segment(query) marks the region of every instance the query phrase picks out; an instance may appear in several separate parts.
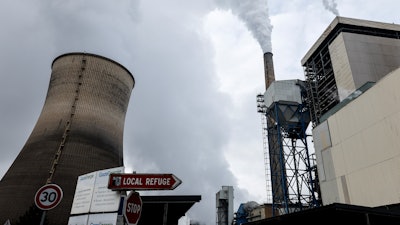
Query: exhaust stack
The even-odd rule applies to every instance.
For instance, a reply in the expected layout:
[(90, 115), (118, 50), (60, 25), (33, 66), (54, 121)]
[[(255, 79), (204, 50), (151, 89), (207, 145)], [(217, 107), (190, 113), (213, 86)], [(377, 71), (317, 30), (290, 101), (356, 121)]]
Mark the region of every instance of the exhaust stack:
[(264, 59), (264, 65), (265, 79), (265, 83), (266, 91), (270, 85), (273, 81), (275, 81), (274, 69), (272, 56), (274, 55), (270, 52), (266, 52), (263, 57)]

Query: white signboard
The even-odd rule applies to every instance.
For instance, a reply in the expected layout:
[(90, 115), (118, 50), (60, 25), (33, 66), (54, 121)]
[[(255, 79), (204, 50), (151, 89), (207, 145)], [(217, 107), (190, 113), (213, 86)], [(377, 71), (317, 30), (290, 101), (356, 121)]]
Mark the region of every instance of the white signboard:
[(73, 216), (69, 218), (68, 225), (87, 225), (88, 219), (89, 216), (87, 215), (81, 215), (77, 216)]
[(78, 177), (75, 193), (71, 210), (71, 215), (78, 214), (83, 214), (91, 212), (113, 212), (118, 210), (119, 205), (120, 201), (120, 197), (119, 193), (108, 189), (108, 182), (110, 173), (124, 173), (124, 167), (116, 167), (118, 168), (104, 169), (106, 170), (97, 171), (82, 175)]
[(90, 225), (116, 225), (117, 223), (117, 213), (104, 213), (100, 214), (90, 214), (89, 217), (87, 224)]
[(119, 168), (105, 169), (107, 170), (97, 171), (96, 179), (94, 187), (93, 195), (90, 210), (90, 212), (110, 212), (117, 211), (119, 207), (120, 201), (120, 195), (118, 192), (108, 189), (109, 173), (124, 173), (124, 167), (117, 167)]
[(90, 209), (92, 198), (93, 191), (96, 177), (96, 172), (92, 172), (78, 177), (75, 193), (71, 210), (71, 214), (77, 214), (88, 213)]

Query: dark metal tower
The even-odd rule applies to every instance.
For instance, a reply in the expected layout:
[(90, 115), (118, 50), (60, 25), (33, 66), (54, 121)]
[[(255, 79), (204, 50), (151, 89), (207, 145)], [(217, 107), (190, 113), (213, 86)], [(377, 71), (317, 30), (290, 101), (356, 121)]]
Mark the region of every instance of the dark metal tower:
[(269, 180), (267, 180), (267, 187), (271, 186), (273, 213), (285, 214), (309, 208), (320, 206), (317, 172), (314, 160), (311, 158), (308, 143), (310, 136), (305, 133), (310, 122), (310, 115), (308, 107), (305, 103), (306, 94), (305, 89), (305, 83), (299, 80), (290, 80), (288, 81), (277, 81), (269, 82), (264, 95), (260, 94), (257, 97), (257, 103), (258, 111), (265, 119), (266, 123), (264, 126), (267, 141), (265, 147), (266, 166), (269, 170)]
[(64, 197), (58, 206), (47, 213), (47, 221), (52, 225), (67, 224), (75, 191), (76, 181), (79, 175), (103, 169), (123, 166), (123, 131), (126, 112), (131, 93), (135, 83), (133, 76), (126, 68), (114, 61), (98, 55), (83, 53), (69, 53), (57, 57), (52, 64), (52, 70), (46, 99), (38, 120), (31, 134), (17, 157), (0, 182), (0, 224), (10, 218), (11, 224), (17, 223), (34, 206), (34, 198), (36, 191), (42, 186), (49, 183), (55, 183), (63, 189)]

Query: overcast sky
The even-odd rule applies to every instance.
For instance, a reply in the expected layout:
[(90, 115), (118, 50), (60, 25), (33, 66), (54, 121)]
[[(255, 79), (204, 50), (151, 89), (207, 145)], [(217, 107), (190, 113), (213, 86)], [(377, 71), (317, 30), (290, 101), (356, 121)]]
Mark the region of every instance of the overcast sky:
[[(264, 92), (263, 52), (268, 49), (273, 51), (276, 80), (305, 79), (300, 60), (337, 14), (341, 16), (400, 24), (400, 2), (396, 0), (339, 0), (335, 1), (313, 0), (184, 0), (117, 0), (113, 1), (99, 0), (1, 0), (0, 5), (0, 125), (0, 177), (2, 177), (24, 145), (38, 118), (46, 96), (51, 70), (51, 64), (55, 57), (68, 52), (87, 52), (101, 55), (119, 62), (131, 71), (136, 81), (131, 97), (125, 122), (124, 141), (124, 162), (128, 172), (134, 170), (140, 173), (173, 173), (184, 182), (173, 191), (156, 192), (164, 195), (201, 195), (203, 199), (189, 210), (188, 217), (208, 225), (215, 224), (215, 194), (225, 185), (234, 186), (235, 212), (242, 202), (255, 201), (261, 204), (267, 201), (262, 140), (261, 118), (256, 109), (256, 94)], [(142, 195), (153, 195), (155, 192), (141, 192)]]

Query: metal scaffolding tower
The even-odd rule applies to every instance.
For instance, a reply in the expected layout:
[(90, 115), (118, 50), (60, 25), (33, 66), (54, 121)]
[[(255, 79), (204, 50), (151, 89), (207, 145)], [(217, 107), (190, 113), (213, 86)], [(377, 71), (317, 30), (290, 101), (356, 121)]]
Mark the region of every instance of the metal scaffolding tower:
[(262, 94), (258, 94), (257, 97), (257, 109), (261, 116), (262, 131), (263, 147), (265, 170), (266, 185), (267, 203), (272, 203), (272, 195), (271, 182), (271, 178), (269, 162), (270, 162), (269, 155), (268, 147), (267, 132), (267, 125), (266, 108), (264, 104), (264, 97)]
[(309, 208), (320, 206), (319, 193), (317, 174), (315, 163), (310, 154), (308, 146), (310, 135), (305, 134), (310, 120), (309, 108), (303, 103), (303, 96), (307, 96), (304, 91), (303, 82), (297, 81), (296, 85), (300, 87), (302, 99), (301, 102), (279, 100), (266, 103), (265, 95), (257, 95), (257, 104), (258, 112), (266, 116), (266, 137), (268, 144), (268, 152), (269, 162), (266, 162), (266, 171), (269, 169), (272, 194), (272, 199), (273, 215), (277, 214), (285, 214), (298, 211)]

